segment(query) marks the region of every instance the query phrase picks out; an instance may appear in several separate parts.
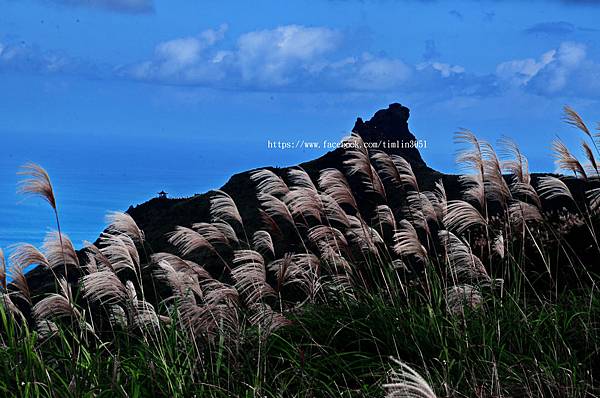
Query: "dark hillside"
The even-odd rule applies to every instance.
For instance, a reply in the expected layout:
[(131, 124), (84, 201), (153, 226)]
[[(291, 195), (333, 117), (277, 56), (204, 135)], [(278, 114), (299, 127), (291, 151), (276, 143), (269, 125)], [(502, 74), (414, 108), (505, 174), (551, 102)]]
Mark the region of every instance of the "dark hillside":
[[(164, 237), (164, 235), (174, 230), (177, 225), (187, 226), (196, 222), (209, 221), (209, 193), (182, 199), (162, 199), (156, 198), (127, 210), (145, 233), (148, 242), (155, 251), (168, 251), (172, 249)], [(409, 109), (395, 102), (386, 109), (377, 111), (371, 119), (365, 122), (359, 117), (352, 131), (358, 133), (365, 142), (379, 143), (384, 142), (414, 142), (418, 139), (408, 129)], [(246, 224), (249, 233), (260, 227), (260, 220), (254, 186), (250, 178), (252, 170), (233, 175), (221, 189), (230, 195), (235, 201)], [(421, 185), (429, 190), (438, 179), (444, 178), (449, 186), (455, 186), (456, 176), (446, 176), (428, 167), (416, 148), (379, 148), (387, 153), (400, 155), (409, 161)], [(342, 168), (343, 159), (343, 150), (339, 148), (318, 158), (299, 165), (315, 180), (320, 170), (327, 168)], [(290, 168), (268, 168), (283, 177)]]

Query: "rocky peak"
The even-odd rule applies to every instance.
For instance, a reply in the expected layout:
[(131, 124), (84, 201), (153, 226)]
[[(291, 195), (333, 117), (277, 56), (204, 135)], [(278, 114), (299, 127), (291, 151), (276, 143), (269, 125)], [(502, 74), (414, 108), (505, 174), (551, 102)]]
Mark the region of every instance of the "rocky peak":
[(371, 119), (365, 122), (362, 118), (358, 118), (352, 131), (360, 135), (365, 142), (371, 143), (379, 149), (391, 154), (396, 154), (402, 156), (414, 166), (426, 166), (419, 152), (419, 142), (413, 134), (409, 131), (408, 124), (408, 119), (411, 111), (406, 107), (398, 103), (393, 103), (388, 106), (388, 108), (377, 111)]

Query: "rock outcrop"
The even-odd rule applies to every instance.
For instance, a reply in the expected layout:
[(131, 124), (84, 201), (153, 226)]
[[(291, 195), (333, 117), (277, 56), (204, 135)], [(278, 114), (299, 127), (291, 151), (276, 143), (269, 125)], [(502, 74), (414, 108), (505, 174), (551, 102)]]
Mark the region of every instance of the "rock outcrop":
[[(162, 199), (156, 198), (127, 210), (145, 232), (148, 241), (155, 251), (171, 250), (164, 235), (174, 230), (177, 225), (188, 226), (196, 222), (209, 221), (209, 192), (186, 199)], [(413, 142), (418, 139), (408, 130), (409, 109), (395, 102), (386, 109), (377, 111), (371, 119), (365, 122), (359, 118), (352, 130), (361, 136), (365, 142)], [(251, 170), (233, 176), (221, 189), (230, 195), (236, 203), (248, 229), (252, 231), (261, 227), (254, 184), (250, 179)], [(401, 155), (410, 162), (417, 177), (423, 188), (432, 188), (433, 183), (444, 176), (427, 166), (417, 148), (391, 148), (387, 146), (378, 148), (386, 153)], [(299, 165), (316, 181), (319, 171), (328, 168), (343, 169), (344, 153), (343, 149), (339, 148), (318, 158)], [(266, 167), (283, 177), (290, 168), (274, 168)]]

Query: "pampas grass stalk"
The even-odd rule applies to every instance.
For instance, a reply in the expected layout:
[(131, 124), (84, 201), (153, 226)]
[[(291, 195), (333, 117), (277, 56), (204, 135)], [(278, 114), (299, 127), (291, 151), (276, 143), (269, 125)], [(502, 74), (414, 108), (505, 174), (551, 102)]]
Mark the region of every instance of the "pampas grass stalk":
[(393, 358), (390, 359), (398, 366), (393, 369), (390, 382), (383, 385), (383, 386), (386, 393), (385, 398), (437, 398), (436, 394), (426, 380), (408, 365), (400, 360)]
[(34, 163), (26, 163), (17, 174), (27, 177), (19, 183), (18, 193), (26, 195), (38, 196), (48, 203), (53, 210), (55, 217), (60, 245), (63, 252), (63, 259), (65, 278), (67, 278), (68, 272), (62, 239), (62, 235), (58, 210), (54, 190), (49, 175), (44, 168)]
[(3, 291), (5, 292), (7, 288), (6, 264), (6, 262), (3, 250), (0, 247), (0, 283)]

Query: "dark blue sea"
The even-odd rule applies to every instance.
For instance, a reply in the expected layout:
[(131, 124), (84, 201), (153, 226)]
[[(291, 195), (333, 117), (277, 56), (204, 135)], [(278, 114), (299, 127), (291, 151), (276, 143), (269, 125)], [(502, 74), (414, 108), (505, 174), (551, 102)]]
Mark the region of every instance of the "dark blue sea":
[(3, 144), (0, 159), (0, 246), (7, 254), (16, 244), (25, 242), (40, 246), (46, 234), (56, 228), (52, 211), (48, 204), (36, 197), (24, 197), (16, 193), (19, 167), (29, 161), (41, 164), (50, 174), (55, 191), (63, 232), (69, 236), (77, 248), (82, 248), (84, 241), (94, 241), (105, 227), (105, 215), (110, 211), (125, 211), (129, 206), (142, 203), (154, 197), (161, 190), (168, 192), (170, 197), (186, 197), (222, 186), (232, 174), (252, 168), (271, 165), (290, 165), (319, 156), (324, 150), (299, 150), (277, 151), (268, 148), (266, 141), (223, 140), (199, 137), (183, 139), (166, 136), (156, 136), (141, 140), (105, 138), (101, 136), (88, 136), (82, 139), (76, 135), (58, 140), (55, 136), (34, 133), (18, 134), (0, 132)]

